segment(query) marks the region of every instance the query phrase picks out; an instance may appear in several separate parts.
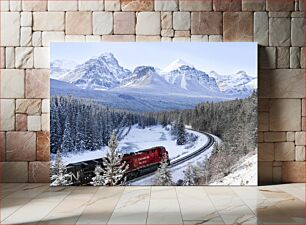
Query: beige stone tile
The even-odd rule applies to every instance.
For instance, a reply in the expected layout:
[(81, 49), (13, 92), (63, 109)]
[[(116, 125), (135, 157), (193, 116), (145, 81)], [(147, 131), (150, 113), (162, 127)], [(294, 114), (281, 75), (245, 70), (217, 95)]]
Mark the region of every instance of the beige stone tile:
[(208, 35), (191, 35), (191, 41), (198, 42), (208, 42)]
[(194, 34), (222, 34), (222, 24), (223, 20), (222, 13), (218, 12), (192, 12), (191, 15), (191, 33)]
[(136, 15), (135, 14), (134, 12), (115, 12), (114, 15), (114, 34), (135, 34)]
[(35, 69), (33, 70), (27, 70), (26, 73), (26, 98), (49, 98), (50, 96), (50, 87), (49, 70), (43, 69)]
[(280, 143), (275, 143), (275, 160), (278, 161), (294, 161), (295, 155), (295, 147), (293, 142), (278, 142)]
[(294, 142), (295, 140), (295, 133), (293, 132), (287, 132), (287, 139), (285, 139), (289, 142)]
[(166, 1), (154, 1), (154, 10), (157, 11), (178, 11), (179, 3), (179, 1), (177, 0), (170, 0)]
[(259, 79), (259, 97), (262, 98), (304, 98), (304, 89), (305, 91), (304, 84), (304, 71), (300, 69), (291, 70), (283, 69), (278, 69), (276, 70), (260, 70), (259, 73), (260, 74)]
[(221, 35), (209, 35), (209, 42), (223, 42), (223, 36)]
[(266, 7), (268, 11), (292, 11), (294, 8), (294, 0), (282, 1), (267, 0), (266, 3)]
[(172, 29), (169, 29), (165, 30), (161, 30), (161, 36), (164, 37), (173, 37), (174, 35), (174, 30)]
[(30, 12), (21, 12), (21, 26), (30, 27), (32, 26), (32, 13)]
[(190, 42), (191, 38), (189, 37), (173, 37), (172, 40), (174, 42)]
[(40, 131), (42, 132), (37, 132), (37, 160), (40, 161), (50, 161), (50, 133), (45, 131)]
[(18, 68), (24, 69), (29, 68), (33, 68), (33, 48), (31, 47), (18, 47), (16, 48), (15, 49), (15, 67)]
[(148, 207), (149, 209), (150, 195), (151, 187), (126, 187), (114, 210), (112, 215), (107, 224), (145, 224), (147, 219)]
[(136, 42), (159, 42), (161, 38), (160, 36), (136, 36)]
[(30, 27), (21, 27), (20, 46), (31, 46), (32, 40), (32, 28)]
[(1, 107), (0, 114), (0, 130), (3, 131), (10, 131), (15, 129), (15, 109), (14, 111), (15, 105), (15, 100), (13, 99), (0, 99), (0, 109)]
[(210, 0), (194, 1), (191, 5), (189, 0), (179, 0), (179, 7), (180, 11), (212, 11), (212, 2), (214, 1)]
[(36, 31), (62, 31), (65, 29), (64, 22), (65, 21), (64, 12), (34, 12), (33, 15), (33, 30)]
[(265, 0), (242, 0), (242, 10), (245, 11), (264, 11), (265, 9)]
[(8, 183), (16, 183), (20, 182), (21, 183), (28, 182), (28, 162), (0, 162), (0, 168), (3, 175), (1, 177), (1, 182)]
[(38, 47), (42, 46), (42, 32), (38, 31), (34, 32), (33, 31), (32, 38), (32, 45), (36, 47)]
[(25, 113), (29, 115), (37, 115), (41, 113), (42, 109), (42, 104), (40, 99), (16, 99), (16, 113)]
[(173, 27), (173, 17), (171, 12), (161, 12), (161, 28), (164, 29), (172, 29)]
[(16, 131), (27, 131), (27, 115), (25, 114), (16, 114)]
[(274, 47), (259, 47), (259, 68), (264, 69), (275, 69), (276, 67), (276, 48)]
[(253, 14), (249, 12), (233, 12), (235, 13), (229, 12), (225, 12), (223, 15), (223, 29), (224, 41), (253, 41)]
[(104, 0), (78, 0), (78, 7), (79, 11), (102, 11), (104, 8)]
[(213, 10), (216, 11), (241, 11), (242, 5), (241, 1), (233, 0), (224, 1), (220, 0), (213, 0)]
[[(113, 13), (111, 12), (94, 12), (93, 15), (93, 34), (102, 35), (108, 34), (112, 34), (113, 30)], [(102, 25), (103, 23), (103, 27)]]
[(20, 13), (16, 12), (1, 12), (1, 34), (0, 41), (1, 39), (0, 45), (3, 46), (19, 46), (20, 38)]
[(36, 183), (49, 183), (50, 181), (50, 162), (42, 162), (37, 161), (33, 162), (29, 162), (29, 182)]
[(35, 47), (34, 50), (34, 68), (38, 69), (43, 68), (49, 68), (50, 66), (50, 48), (46, 47)]
[(306, 141), (305, 136), (305, 132), (296, 132), (295, 135), (295, 144), (298, 145), (305, 146), (305, 139)]
[(291, 41), (290, 40), (290, 18), (270, 18), (269, 21), (269, 45), (272, 46), (290, 46)]
[(47, 9), (47, 1), (43, 0), (22, 0), (22, 10), (25, 11), (46, 11)]
[(28, 130), (31, 131), (41, 131), (41, 116), (28, 116), (27, 119)]
[(258, 143), (258, 160), (261, 161), (274, 161), (274, 144), (272, 143)]
[(106, 1), (105, 2), (105, 11), (120, 11), (120, 0), (108, 0)]
[[(140, 12), (137, 14), (136, 33), (138, 35), (160, 35), (161, 26), (160, 19), (160, 12)], [(147, 22), (150, 21), (150, 23)]]
[(0, 1), (0, 8), (1, 12), (5, 12), (9, 11), (9, 0), (2, 0), (4, 1)]
[(154, 7), (154, 1), (152, 0), (121, 0), (121, 7), (122, 11), (152, 11)]
[(304, 182), (306, 181), (305, 174), (305, 162), (284, 162), (282, 168), (282, 180), (284, 183), (287, 182), (300, 182), (298, 183)]
[(305, 146), (296, 146), (295, 149), (295, 161), (305, 161)]
[(64, 42), (65, 36), (64, 32), (60, 31), (51, 32), (49, 31), (44, 31), (46, 32), (42, 32), (42, 45), (45, 46), (49, 46), (50, 44), (50, 42)]
[(42, 122), (42, 130), (45, 131), (50, 131), (50, 114), (42, 114), (41, 118)]
[(1, 98), (23, 98), (24, 96), (24, 71), (22, 70), (8, 69), (4, 69), (0, 71), (1, 75), (1, 82), (0, 87), (1, 89), (0, 94)]
[(264, 141), (267, 142), (279, 142), (286, 141), (286, 132), (265, 132), (264, 137)]
[(188, 12), (173, 12), (173, 29), (176, 30), (190, 30), (191, 24), (191, 14)]
[(289, 47), (277, 47), (277, 68), (285, 68), (285, 69), (290, 67), (290, 54)]
[(270, 130), (273, 131), (300, 131), (301, 129), (301, 100), (299, 99), (274, 99), (270, 101)]
[(301, 46), (299, 47), (305, 46), (304, 37), (304, 18), (292, 18), (291, 23), (291, 38), (292, 46)]
[(43, 99), (42, 102), (42, 113), (50, 113), (50, 99)]
[(101, 36), (99, 35), (86, 35), (85, 38), (86, 42), (100, 42), (101, 40)]
[(261, 131), (268, 131), (269, 129), (269, 113), (267, 112), (259, 112), (258, 115), (258, 130)]
[(7, 161), (32, 161), (36, 160), (36, 133), (34, 132), (7, 132), (6, 137), (6, 157)]
[(170, 37), (161, 37), (161, 42), (172, 42), (172, 38)]
[(71, 0), (67, 1), (63, 0), (48, 0), (48, 11), (77, 11), (78, 7), (78, 0)]
[(90, 12), (68, 12), (66, 13), (65, 24), (65, 28), (66, 34), (71, 35), (80, 35), (84, 34), (84, 35), (93, 33), (92, 26), (92, 13)]
[(301, 68), (301, 63), (300, 65), (301, 59), (301, 49), (298, 47), (290, 47), (290, 68), (297, 69)]
[(259, 45), (268, 46), (269, 37), (268, 34), (268, 24), (269, 26), (268, 20), (268, 16), (267, 12), (255, 12), (254, 15), (254, 40), (256, 43), (257, 41)]

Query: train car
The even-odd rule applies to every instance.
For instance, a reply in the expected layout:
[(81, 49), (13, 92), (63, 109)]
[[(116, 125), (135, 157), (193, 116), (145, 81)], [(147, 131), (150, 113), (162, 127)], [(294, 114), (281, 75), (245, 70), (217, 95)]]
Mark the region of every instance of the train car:
[(159, 166), (164, 157), (167, 159), (167, 160), (169, 164), (169, 160), (168, 153), (165, 148), (166, 147), (161, 146), (157, 146), (159, 147), (156, 147), (128, 154), (123, 155), (123, 160), (127, 163), (129, 167), (126, 176), (127, 176), (127, 180), (130, 180), (135, 178), (152, 172), (156, 170)]
[[(165, 156), (169, 164), (170, 163), (167, 150), (162, 146), (156, 147), (128, 154), (124, 154), (122, 160), (124, 162), (129, 166), (126, 173), (126, 177), (127, 181), (152, 172), (156, 171)], [(90, 183), (95, 175), (94, 172), (96, 165), (101, 165), (103, 168), (103, 161), (102, 157), (97, 159), (73, 163), (67, 165), (67, 172), (73, 174), (73, 185), (85, 185)]]

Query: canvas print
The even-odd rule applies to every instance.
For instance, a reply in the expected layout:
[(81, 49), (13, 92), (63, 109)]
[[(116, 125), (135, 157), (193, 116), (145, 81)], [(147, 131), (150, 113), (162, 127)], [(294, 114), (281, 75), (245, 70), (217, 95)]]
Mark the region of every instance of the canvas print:
[(199, 42), (183, 43), (103, 43), (51, 43), (51, 135), (51, 186), (81, 185), (104, 186), (131, 185), (189, 186), (210, 185), (257, 185), (257, 43), (203, 43)]

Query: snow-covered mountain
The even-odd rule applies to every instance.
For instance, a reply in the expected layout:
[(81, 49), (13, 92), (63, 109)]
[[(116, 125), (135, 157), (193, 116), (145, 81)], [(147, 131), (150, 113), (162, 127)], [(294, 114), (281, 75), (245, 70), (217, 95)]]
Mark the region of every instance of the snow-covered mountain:
[(178, 59), (176, 60), (171, 63), (161, 71), (161, 72), (165, 74), (178, 69), (182, 66), (188, 66), (192, 68), (194, 67), (194, 66), (181, 59)]
[(70, 60), (55, 60), (50, 63), (51, 77), (53, 79), (60, 79), (61, 77), (62, 76), (70, 71), (75, 68), (78, 64), (77, 62)]
[(119, 63), (112, 53), (106, 53), (99, 56), (100, 57), (90, 59), (84, 63), (79, 65), (68, 73), (61, 77), (61, 80), (67, 82), (74, 84), (79, 87), (85, 89), (104, 90), (116, 87), (120, 85), (121, 81), (127, 78), (131, 75), (130, 71), (120, 66)]
[(225, 75), (221, 75), (214, 71), (209, 72), (209, 76), (215, 79), (218, 85), (218, 86), (222, 92), (229, 95), (244, 96), (248, 95), (255, 89), (257, 89), (257, 78), (253, 77), (249, 75), (244, 71), (240, 71), (234, 74)]
[[(189, 64), (182, 64), (182, 61), (176, 61), (168, 66), (166, 70), (164, 70), (162, 75), (166, 81), (178, 88), (181, 88), (189, 92), (193, 93), (197, 93), (201, 95), (211, 95), (215, 96), (222, 95), (217, 84), (215, 79), (211, 77), (206, 73), (196, 69), (195, 67)], [(165, 73), (170, 68), (175, 68), (169, 72)]]
[(120, 66), (119, 62), (112, 53), (103, 53), (98, 57), (92, 58), (82, 64), (77, 65), (71, 62), (70, 63), (57, 60), (51, 63), (51, 78), (66, 82), (75, 85), (80, 88), (84, 89), (99, 90), (109, 90), (113, 92), (124, 93), (142, 93), (160, 95), (168, 94), (173, 96), (180, 95), (191, 97), (206, 97), (218, 99), (227, 99), (245, 97), (251, 94), (252, 91), (257, 88), (257, 79), (248, 75), (243, 70), (235, 74), (225, 75), (221, 75), (213, 71), (208, 74), (198, 69), (191, 64), (179, 59), (171, 63), (163, 69), (155, 68), (151, 66), (139, 66), (135, 68), (133, 72)]

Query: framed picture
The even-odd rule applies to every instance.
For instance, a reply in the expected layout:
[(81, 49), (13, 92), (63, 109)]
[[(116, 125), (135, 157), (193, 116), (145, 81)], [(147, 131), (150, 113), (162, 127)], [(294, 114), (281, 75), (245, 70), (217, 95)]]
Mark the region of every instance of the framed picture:
[(257, 43), (205, 43), (201, 42), (161, 43), (114, 43), (101, 42), (97, 43), (51, 43), (51, 165), (51, 186), (72, 185), (114, 186), (119, 185), (240, 185), (257, 185)]

